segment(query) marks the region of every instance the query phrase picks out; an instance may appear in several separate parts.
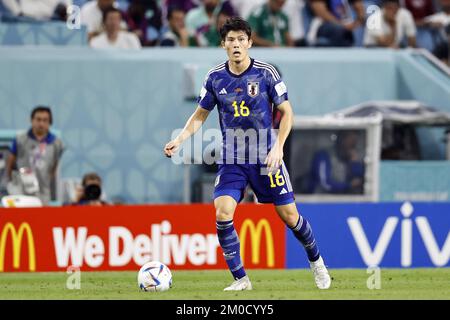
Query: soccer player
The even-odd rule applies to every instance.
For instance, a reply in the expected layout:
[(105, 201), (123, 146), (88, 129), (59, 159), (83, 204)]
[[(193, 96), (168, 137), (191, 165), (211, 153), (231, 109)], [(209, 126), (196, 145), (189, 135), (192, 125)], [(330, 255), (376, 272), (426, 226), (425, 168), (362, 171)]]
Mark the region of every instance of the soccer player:
[[(198, 107), (188, 120), (184, 128), (176, 138), (165, 145), (164, 152), (167, 157), (174, 155), (182, 143), (198, 130), (217, 104), (223, 139), (223, 152), (216, 179), (214, 195), (214, 203), (216, 211), (216, 223), (218, 238), (227, 264), (235, 280), (225, 291), (252, 290), (252, 284), (244, 269), (240, 255), (240, 243), (233, 224), (234, 211), (241, 200), (246, 187), (249, 183), (261, 203), (273, 203), (278, 214), (305, 248), (318, 289), (328, 289), (332, 282), (318, 249), (311, 227), (307, 220), (298, 213), (289, 176), (283, 161), (283, 147), (291, 129), (293, 120), (293, 111), (288, 100), (287, 89), (276, 69), (269, 64), (249, 58), (248, 51), (252, 45), (250, 25), (244, 20), (233, 16), (220, 28), (221, 44), (228, 54), (228, 61), (217, 66), (209, 71), (198, 99)], [(278, 134), (272, 133), (272, 116), (275, 108), (281, 113), (281, 117)]]

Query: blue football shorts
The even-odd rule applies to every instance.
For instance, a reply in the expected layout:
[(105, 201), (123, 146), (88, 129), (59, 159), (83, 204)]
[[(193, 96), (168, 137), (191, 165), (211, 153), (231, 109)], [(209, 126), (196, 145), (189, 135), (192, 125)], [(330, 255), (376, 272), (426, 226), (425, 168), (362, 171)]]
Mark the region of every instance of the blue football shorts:
[(284, 161), (279, 168), (272, 173), (267, 174), (266, 165), (260, 164), (219, 164), (218, 171), (215, 182), (214, 199), (221, 196), (228, 195), (235, 199), (238, 204), (244, 196), (245, 189), (249, 183), (259, 203), (272, 203), (275, 205), (283, 205), (295, 202), (292, 186)]

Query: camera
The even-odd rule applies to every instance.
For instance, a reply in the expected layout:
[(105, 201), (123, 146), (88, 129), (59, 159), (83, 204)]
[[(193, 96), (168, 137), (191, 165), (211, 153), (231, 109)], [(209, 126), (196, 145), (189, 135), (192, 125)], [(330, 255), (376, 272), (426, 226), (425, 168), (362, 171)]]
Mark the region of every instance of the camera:
[(102, 192), (101, 189), (101, 187), (97, 184), (89, 184), (84, 187), (84, 199), (90, 201), (92, 201), (99, 200)]

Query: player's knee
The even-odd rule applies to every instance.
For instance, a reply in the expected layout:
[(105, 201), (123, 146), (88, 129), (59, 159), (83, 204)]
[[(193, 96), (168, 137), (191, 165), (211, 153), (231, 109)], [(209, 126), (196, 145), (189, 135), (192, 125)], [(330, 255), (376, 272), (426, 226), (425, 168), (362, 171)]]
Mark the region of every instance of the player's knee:
[(219, 221), (228, 221), (233, 219), (233, 212), (226, 210), (222, 208), (217, 208), (216, 211), (216, 220)]
[(292, 228), (296, 226), (299, 220), (300, 215), (295, 205), (295, 204), (291, 205), (277, 206), (275, 208), (279, 216), (287, 226)]
[(295, 227), (298, 221), (299, 217), (299, 215), (297, 214), (290, 214), (287, 218), (285, 223), (290, 227)]
[(287, 212), (281, 215), (281, 216), (283, 220), (287, 226), (292, 228), (296, 226), (297, 223), (299, 218), (299, 214), (295, 212)]

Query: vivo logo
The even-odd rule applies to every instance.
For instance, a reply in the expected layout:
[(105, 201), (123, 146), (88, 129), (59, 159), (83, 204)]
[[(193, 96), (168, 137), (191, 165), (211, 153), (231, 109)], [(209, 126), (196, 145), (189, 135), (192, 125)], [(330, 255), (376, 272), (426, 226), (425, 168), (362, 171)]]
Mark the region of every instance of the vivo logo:
[[(416, 217), (414, 220), (410, 218), (414, 210), (411, 203), (405, 202), (402, 206), (400, 211), (404, 217), (401, 222), (401, 266), (406, 267), (411, 266), (413, 249), (412, 245), (413, 229), (413, 223), (417, 226), (419, 232), (429, 256), (433, 264), (438, 267), (446, 266), (450, 258), (450, 230), (443, 245), (442, 249), (439, 248), (429, 222), (427, 218), (423, 216)], [(398, 217), (393, 216), (387, 218), (373, 250), (372, 251), (363, 228), (359, 219), (355, 217), (350, 217), (346, 220), (364, 262), (368, 267), (375, 267), (379, 265), (382, 260), (400, 220)]]

